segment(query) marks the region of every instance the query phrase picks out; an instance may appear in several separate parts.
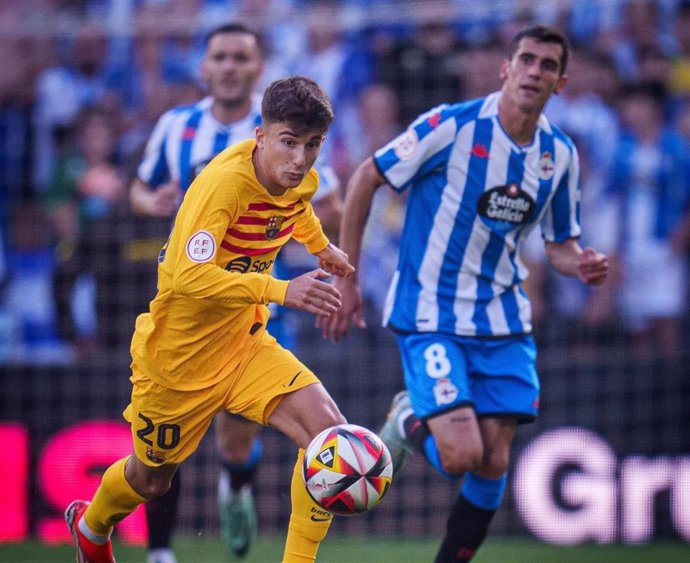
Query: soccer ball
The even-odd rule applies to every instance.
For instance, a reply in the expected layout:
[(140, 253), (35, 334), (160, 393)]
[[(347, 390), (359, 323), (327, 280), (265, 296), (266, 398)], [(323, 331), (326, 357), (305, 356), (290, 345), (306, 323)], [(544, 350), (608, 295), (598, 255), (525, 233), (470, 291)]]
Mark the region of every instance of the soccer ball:
[(343, 424), (330, 427), (319, 433), (311, 442), (305, 452), (303, 467), (303, 477), (307, 491), (314, 501), (327, 511), (341, 515), (351, 515), (361, 513), (369, 510), (381, 502), (392, 481), (393, 467), (391, 456), (387, 447), (375, 433), (364, 427), (352, 424)]

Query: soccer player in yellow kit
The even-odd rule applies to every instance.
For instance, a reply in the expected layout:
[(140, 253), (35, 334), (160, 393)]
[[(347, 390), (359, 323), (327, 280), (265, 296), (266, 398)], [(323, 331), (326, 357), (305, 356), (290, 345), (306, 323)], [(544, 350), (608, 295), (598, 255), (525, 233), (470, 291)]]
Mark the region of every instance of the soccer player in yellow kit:
[[(291, 486), (292, 506), (283, 563), (314, 562), (319, 544), (326, 534), (332, 518), (312, 501), (303, 485), (300, 469), (305, 447), (321, 429), (347, 422), (315, 374), (265, 331), (270, 301), (325, 317), (340, 308), (340, 293), (322, 280), (331, 274), (346, 277), (355, 272), (344, 253), (327, 240), (309, 202), (318, 188), (318, 175), (312, 168), (334, 114), (327, 96), (315, 82), (299, 76), (273, 82), (265, 92), (262, 104), (262, 126), (257, 127), (256, 139), (240, 143), (223, 151), (204, 169), (190, 187), (179, 210), (172, 233), (159, 258), (158, 292), (147, 313), (138, 317), (132, 343), (132, 397), (124, 417), (131, 423), (134, 453), (108, 467), (91, 502), (76, 500), (66, 509), (65, 518), (77, 545), (77, 561), (89, 563), (114, 563), (110, 536), (113, 526), (135, 510), (138, 505), (166, 492), (178, 465), (195, 451), (216, 413), (223, 409), (277, 429), (293, 439), (299, 448)], [(292, 237), (319, 259), (319, 268), (286, 282), (269, 275), (278, 251)]]

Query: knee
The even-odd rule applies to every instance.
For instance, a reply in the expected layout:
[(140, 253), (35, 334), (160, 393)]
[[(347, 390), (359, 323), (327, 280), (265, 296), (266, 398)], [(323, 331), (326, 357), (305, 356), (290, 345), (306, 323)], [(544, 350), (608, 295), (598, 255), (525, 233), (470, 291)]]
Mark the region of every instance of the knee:
[(154, 478), (146, 481), (143, 486), (143, 491), (139, 491), (142, 496), (149, 500), (162, 496), (170, 490), (171, 484), (171, 479), (166, 479)]
[[(489, 450), (486, 454), (481, 464), (481, 470), (483, 475), (496, 479), (502, 476), (507, 472), (509, 464), (509, 454), (508, 450)], [(474, 469), (480, 469), (478, 467)]]
[(460, 476), (466, 473), (474, 470), (481, 466), (483, 455), (483, 449), (481, 444), (472, 444), (470, 445), (456, 444), (447, 445), (440, 449), (440, 459), (444, 471), (453, 476)]
[(172, 476), (167, 476), (152, 474), (146, 474), (127, 477), (130, 484), (135, 491), (147, 500), (151, 500), (165, 494), (171, 487)]

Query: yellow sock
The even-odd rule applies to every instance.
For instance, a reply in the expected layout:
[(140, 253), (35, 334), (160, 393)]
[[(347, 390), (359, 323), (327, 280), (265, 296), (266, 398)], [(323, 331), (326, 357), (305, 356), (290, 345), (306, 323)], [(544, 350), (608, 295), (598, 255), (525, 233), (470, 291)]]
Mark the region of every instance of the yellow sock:
[(138, 494), (131, 486), (125, 477), (125, 467), (130, 455), (112, 464), (104, 473), (101, 483), (84, 515), (85, 523), (95, 534), (106, 535), (110, 533), (113, 527), (136, 509), (138, 505), (147, 500)]
[(292, 510), (290, 518), (284, 554), (283, 563), (311, 563), (315, 561), (317, 551), (321, 542), (325, 538), (332, 520), (332, 514), (324, 510), (312, 500), (305, 488), (302, 476), (302, 462), (304, 455), (304, 450), (300, 448), (294, 469), (291, 484), (291, 496)]

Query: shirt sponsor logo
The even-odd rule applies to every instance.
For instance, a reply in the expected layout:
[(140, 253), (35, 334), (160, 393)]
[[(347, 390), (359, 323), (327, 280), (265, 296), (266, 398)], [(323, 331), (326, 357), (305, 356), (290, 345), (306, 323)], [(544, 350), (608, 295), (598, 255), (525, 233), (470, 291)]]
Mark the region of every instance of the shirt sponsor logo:
[(519, 185), (515, 183), (493, 188), (483, 193), (477, 204), (477, 211), (487, 225), (497, 232), (504, 233), (527, 222), (531, 216), (535, 203), (529, 194), (520, 189)]
[(394, 147), (394, 154), (401, 160), (407, 160), (411, 158), (416, 151), (418, 144), (418, 137), (415, 129), (411, 127), (403, 134), (399, 137)]
[(206, 231), (201, 230), (191, 236), (187, 241), (186, 250), (188, 258), (194, 262), (200, 263), (208, 261), (212, 259), (215, 253), (216, 247), (215, 241), (211, 234)]
[(248, 271), (252, 261), (250, 257), (246, 256), (244, 256), (231, 260), (227, 265), (225, 269), (230, 272), (245, 273)]

